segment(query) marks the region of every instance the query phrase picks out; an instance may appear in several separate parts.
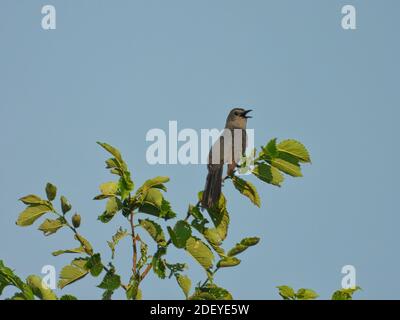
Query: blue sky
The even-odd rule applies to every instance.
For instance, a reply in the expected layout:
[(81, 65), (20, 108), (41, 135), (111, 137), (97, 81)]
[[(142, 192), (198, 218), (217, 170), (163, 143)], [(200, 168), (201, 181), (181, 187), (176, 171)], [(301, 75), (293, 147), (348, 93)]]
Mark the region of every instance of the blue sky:
[[(276, 285), (313, 288), (325, 299), (341, 285), (341, 268), (349, 263), (357, 269), (357, 284), (363, 288), (356, 298), (365, 299), (400, 298), (400, 282), (398, 186), (399, 91), (398, 86), (400, 48), (398, 40), (398, 1), (235, 1), (109, 1), (99, 0), (73, 1), (1, 0), (0, 5), (0, 187), (0, 257), (23, 277), (33, 273), (39, 274), (43, 265), (52, 264), (60, 271), (73, 257), (51, 257), (51, 251), (76, 245), (66, 229), (46, 239), (36, 228), (19, 228), (14, 223), (23, 206), (16, 199), (28, 193), (43, 194), (44, 183), (51, 181), (59, 187), (59, 192), (67, 196), (82, 216), (82, 232), (105, 257), (110, 256), (106, 241), (125, 220), (120, 217), (105, 226), (96, 220), (105, 205), (91, 200), (98, 192), (98, 185), (112, 178), (104, 168), (105, 153), (94, 142), (100, 140), (113, 144), (121, 150), (138, 185), (148, 178), (159, 175), (171, 176), (167, 195), (179, 217), (185, 217), (187, 205), (195, 201), (196, 193), (204, 187), (206, 167), (198, 165), (170, 165), (150, 166), (146, 161), (146, 132), (153, 128), (167, 129), (169, 120), (177, 120), (179, 129), (223, 127), (228, 112), (234, 105), (254, 108), (254, 117), (248, 125), (256, 131), (256, 145), (260, 146), (273, 137), (298, 139), (308, 147), (314, 163), (304, 168), (304, 179), (287, 178), (283, 188), (277, 189), (252, 179), (258, 188), (263, 204), (261, 209), (254, 207), (229, 185), (224, 188), (231, 217), (230, 233), (225, 246), (229, 248), (243, 237), (256, 235), (262, 238), (261, 244), (244, 253), (241, 266), (218, 273), (216, 283), (230, 290), (237, 299), (277, 299)], [(184, 297), (173, 280), (162, 281), (151, 275), (143, 284), (143, 296), (147, 299), (176, 299)], [(62, 291), (90, 299), (100, 298), (102, 291), (94, 287), (101, 280), (88, 277)], [(358, 30), (345, 32), (340, 25), (342, 5), (356, 5)], [(172, 249), (168, 259), (190, 263), (189, 273), (194, 283), (204, 279), (204, 273), (187, 254)], [(47, 31), (41, 29), (41, 6), (52, 3), (57, 9), (57, 30)], [(131, 245), (126, 240), (117, 250), (116, 265), (125, 279), (129, 276)]]

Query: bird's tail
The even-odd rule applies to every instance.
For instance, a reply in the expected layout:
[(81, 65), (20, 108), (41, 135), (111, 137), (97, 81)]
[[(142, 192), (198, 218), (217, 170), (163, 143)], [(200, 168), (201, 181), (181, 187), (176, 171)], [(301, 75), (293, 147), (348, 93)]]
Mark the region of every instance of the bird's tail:
[(223, 165), (210, 165), (209, 168), (209, 174), (208, 172), (205, 188), (202, 196), (201, 205), (204, 208), (211, 208), (217, 203), (219, 199), (221, 194), (222, 180), (223, 169)]

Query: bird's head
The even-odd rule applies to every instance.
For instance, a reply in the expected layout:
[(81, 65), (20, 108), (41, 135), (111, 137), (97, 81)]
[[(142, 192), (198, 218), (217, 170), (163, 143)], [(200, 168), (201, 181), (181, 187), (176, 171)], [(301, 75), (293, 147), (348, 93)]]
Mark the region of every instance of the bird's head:
[(227, 119), (226, 126), (227, 128), (240, 129), (245, 129), (247, 124), (247, 119), (252, 117), (247, 114), (253, 110), (246, 110), (242, 108), (235, 108), (230, 111), (230, 112)]

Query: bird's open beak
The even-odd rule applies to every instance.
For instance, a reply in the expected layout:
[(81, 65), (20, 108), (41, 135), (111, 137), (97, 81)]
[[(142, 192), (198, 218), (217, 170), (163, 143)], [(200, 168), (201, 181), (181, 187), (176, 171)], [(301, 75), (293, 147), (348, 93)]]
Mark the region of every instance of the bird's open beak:
[(242, 115), (244, 118), (249, 119), (247, 118), (251, 118), (253, 117), (246, 115), (252, 111), (253, 110), (247, 110), (243, 112)]

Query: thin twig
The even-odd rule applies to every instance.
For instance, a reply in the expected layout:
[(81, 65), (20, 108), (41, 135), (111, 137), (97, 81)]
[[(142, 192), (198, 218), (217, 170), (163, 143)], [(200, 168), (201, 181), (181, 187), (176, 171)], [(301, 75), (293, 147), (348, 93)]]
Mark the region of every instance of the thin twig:
[(152, 264), (148, 264), (146, 268), (140, 277), (140, 281), (143, 281), (146, 276), (147, 276), (150, 271), (152, 267)]
[(136, 275), (137, 263), (137, 249), (135, 232), (134, 219), (134, 212), (132, 211), (130, 215), (130, 221), (132, 237), (133, 247), (133, 263), (132, 270), (134, 275)]

